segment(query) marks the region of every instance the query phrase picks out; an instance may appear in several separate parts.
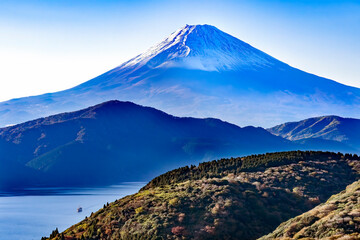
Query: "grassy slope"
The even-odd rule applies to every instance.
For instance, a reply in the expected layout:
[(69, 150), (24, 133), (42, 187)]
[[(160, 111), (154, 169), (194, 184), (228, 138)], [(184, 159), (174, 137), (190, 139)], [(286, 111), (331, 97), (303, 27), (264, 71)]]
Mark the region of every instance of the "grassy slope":
[(261, 238), (261, 240), (274, 239), (319, 239), (323, 238), (334, 239), (360, 239), (360, 181), (358, 181), (348, 186), (345, 190), (338, 194), (331, 197), (326, 203), (322, 204), (311, 210), (286, 222), (282, 223), (275, 231), (268, 235)]
[[(251, 156), (244, 158), (222, 160), (201, 164), (197, 167), (181, 168), (167, 173), (156, 178), (136, 194), (118, 200), (105, 207), (79, 223), (66, 230), (63, 234), (64, 238), (71, 239), (223, 239), (255, 239), (274, 230), (279, 224), (312, 208), (332, 195), (340, 191), (355, 180), (358, 175), (354, 170), (360, 164), (356, 156), (317, 152), (302, 152), (298, 151)], [(54, 234), (53, 239), (60, 239), (61, 235)]]

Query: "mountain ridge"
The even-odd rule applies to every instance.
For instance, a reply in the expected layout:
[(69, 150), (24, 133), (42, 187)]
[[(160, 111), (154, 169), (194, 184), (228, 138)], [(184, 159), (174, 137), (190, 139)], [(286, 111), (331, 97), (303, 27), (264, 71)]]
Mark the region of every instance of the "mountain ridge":
[(0, 189), (8, 189), (39, 186), (90, 186), (114, 184), (124, 181), (141, 181), (151, 179), (155, 174), (183, 164), (188, 164), (229, 155), (239, 155), (297, 148), (297, 145), (285, 139), (273, 135), (262, 128), (248, 127), (241, 128), (235, 125), (216, 119), (209, 118), (203, 119), (175, 117), (151, 107), (145, 107), (129, 102), (121, 102), (116, 100), (103, 103), (79, 111), (60, 114), (27, 122), (13, 126), (0, 129)]
[(355, 149), (360, 150), (360, 141), (358, 137), (360, 133), (360, 120), (353, 118), (344, 118), (339, 116), (332, 115), (328, 116), (324, 116), (311, 118), (300, 121), (294, 122), (290, 122), (281, 124), (268, 129), (267, 130), (276, 136), (280, 136), (293, 141), (299, 141), (309, 139), (322, 139), (334, 141), (346, 144)]

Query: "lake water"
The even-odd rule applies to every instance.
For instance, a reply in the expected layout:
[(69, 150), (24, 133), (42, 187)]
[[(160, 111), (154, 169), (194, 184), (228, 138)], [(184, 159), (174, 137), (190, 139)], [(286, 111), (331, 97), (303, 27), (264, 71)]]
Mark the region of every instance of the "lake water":
[[(26, 195), (17, 196), (0, 194), (0, 240), (30, 240), (35, 239), (40, 240), (42, 236), (49, 236), (51, 232), (57, 228), (61, 231), (82, 220), (87, 216), (103, 207), (104, 204), (109, 203), (125, 196), (137, 192), (145, 183), (126, 183), (103, 188), (60, 189), (59, 188), (45, 189), (28, 189), (25, 193)], [(78, 214), (77, 208), (81, 206), (83, 211)]]

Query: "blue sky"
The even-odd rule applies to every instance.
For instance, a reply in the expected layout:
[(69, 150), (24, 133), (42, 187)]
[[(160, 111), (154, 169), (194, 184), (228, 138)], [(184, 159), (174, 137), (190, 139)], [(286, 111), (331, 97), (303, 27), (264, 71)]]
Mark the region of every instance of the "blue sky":
[(205, 1), (189, 0), (172, 0), (104, 1), (90, 0), (64, 1), (44, 0), (8, 1), (0, 0), (0, 101), (12, 98), (26, 96), (65, 89), (90, 79), (114, 67), (144, 51), (151, 46), (186, 24), (210, 24), (297, 68), (350, 85), (360, 87), (360, 1), (305, 0), (301, 1), (267, 0), (209, 0)]

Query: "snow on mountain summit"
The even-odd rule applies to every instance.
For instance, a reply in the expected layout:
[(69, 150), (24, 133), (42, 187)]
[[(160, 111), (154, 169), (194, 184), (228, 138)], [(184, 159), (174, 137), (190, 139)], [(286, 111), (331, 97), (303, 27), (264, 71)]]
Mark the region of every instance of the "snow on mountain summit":
[(208, 71), (231, 70), (246, 68), (251, 68), (272, 66), (280, 62), (265, 53), (234, 37), (210, 25), (186, 25), (186, 26), (174, 32), (160, 43), (152, 47), (147, 51), (130, 60), (119, 66), (122, 69), (132, 67), (137, 69), (147, 65), (148, 68), (171, 67), (179, 67), (191, 69), (196, 69)]

